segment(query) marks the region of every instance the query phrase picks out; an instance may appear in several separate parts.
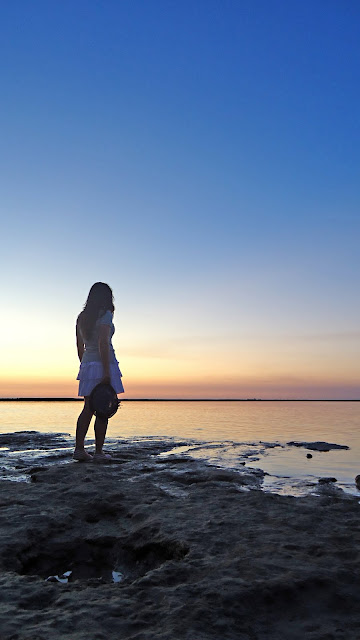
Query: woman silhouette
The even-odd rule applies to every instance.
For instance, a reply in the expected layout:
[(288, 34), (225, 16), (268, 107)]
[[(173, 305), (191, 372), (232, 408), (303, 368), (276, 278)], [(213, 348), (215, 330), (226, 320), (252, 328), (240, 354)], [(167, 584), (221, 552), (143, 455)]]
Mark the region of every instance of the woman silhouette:
[(107, 429), (108, 419), (96, 416), (94, 428), (95, 434), (95, 452), (94, 457), (85, 451), (84, 443), (93, 413), (90, 404), (90, 393), (96, 385), (102, 382), (111, 384), (117, 393), (124, 393), (120, 371), (111, 340), (115, 330), (112, 319), (114, 310), (112, 289), (106, 284), (98, 281), (91, 288), (84, 308), (77, 318), (76, 329), (77, 348), (80, 361), (80, 369), (77, 378), (79, 382), (79, 388), (78, 395), (84, 397), (84, 407), (78, 418), (76, 432), (76, 444), (73, 459), (80, 461), (106, 462), (111, 459), (110, 454), (103, 453), (103, 446)]

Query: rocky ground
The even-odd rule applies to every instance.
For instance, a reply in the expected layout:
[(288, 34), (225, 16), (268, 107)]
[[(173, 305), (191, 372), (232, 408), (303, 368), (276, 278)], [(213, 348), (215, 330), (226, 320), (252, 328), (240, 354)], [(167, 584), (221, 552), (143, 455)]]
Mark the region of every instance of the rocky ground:
[[(360, 636), (360, 506), (357, 499), (324, 486), (322, 495), (299, 498), (264, 493), (261, 489), (262, 473), (241, 468), (238, 472), (218, 468), (185, 456), (158, 456), (174, 445), (157, 441), (114, 444), (112, 464), (100, 465), (72, 462), (67, 449), (52, 457), (48, 452), (50, 442), (45, 436), (33, 435), (35, 448), (48, 451), (34, 468), (21, 453), (15, 458), (22, 483), (2, 479), (0, 499), (0, 640), (48, 640), (52, 638), (78, 640), (102, 640), (111, 637), (127, 640), (331, 640), (357, 640)], [(29, 435), (18, 434), (17, 449), (28, 444)], [(53, 436), (52, 445), (61, 449), (61, 437)], [(1, 436), (0, 447), (9, 446), (5, 436)]]

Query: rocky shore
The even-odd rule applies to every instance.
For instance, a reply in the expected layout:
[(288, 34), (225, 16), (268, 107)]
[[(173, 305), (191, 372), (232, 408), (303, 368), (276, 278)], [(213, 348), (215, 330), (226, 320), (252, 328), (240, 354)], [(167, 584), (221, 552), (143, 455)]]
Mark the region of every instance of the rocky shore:
[[(235, 471), (217, 468), (202, 461), (179, 455), (161, 455), (174, 445), (156, 440), (112, 444), (113, 461), (105, 465), (73, 463), (62, 436), (51, 435), (54, 454), (49, 453), (50, 441), (41, 435), (17, 434), (17, 456), (13, 456), (21, 482), (1, 480), (0, 506), (0, 640), (46, 640), (50, 638), (78, 640), (103, 640), (112, 637), (127, 640), (328, 640), (355, 640), (360, 637), (360, 506), (357, 498), (323, 487), (323, 494), (301, 498), (268, 494), (261, 490), (262, 472), (245, 468)], [(21, 437), (25, 448), (33, 437), (33, 447), (45, 455), (33, 466), (28, 454), (21, 455)], [(6, 456), (6, 434), (0, 441)]]

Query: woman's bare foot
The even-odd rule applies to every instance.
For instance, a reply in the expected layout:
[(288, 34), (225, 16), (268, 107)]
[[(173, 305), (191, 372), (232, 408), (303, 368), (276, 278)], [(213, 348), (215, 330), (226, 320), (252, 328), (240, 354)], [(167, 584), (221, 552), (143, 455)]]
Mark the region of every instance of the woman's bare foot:
[(73, 456), (73, 459), (82, 462), (90, 462), (93, 460), (93, 456), (87, 452), (83, 449), (75, 449)]
[(111, 454), (107, 454), (103, 452), (96, 452), (93, 457), (93, 461), (97, 463), (104, 463), (109, 462), (113, 459), (112, 458)]

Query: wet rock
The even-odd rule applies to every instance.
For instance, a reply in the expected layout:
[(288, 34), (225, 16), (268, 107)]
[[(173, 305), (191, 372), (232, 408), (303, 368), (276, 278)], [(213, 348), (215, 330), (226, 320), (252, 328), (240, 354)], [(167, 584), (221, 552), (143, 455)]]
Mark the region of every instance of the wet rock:
[(360, 490), (360, 475), (357, 475), (355, 478), (355, 483), (357, 488)]
[(313, 457), (312, 454), (308, 453), (306, 456), (306, 458), (311, 459)]
[(316, 451), (327, 452), (331, 450), (340, 450), (338, 449), (348, 450), (349, 446), (345, 445), (341, 445), (334, 443), (329, 443), (322, 441), (308, 442), (291, 441), (286, 444), (289, 446), (303, 447), (307, 449)]
[(321, 477), (323, 478), (319, 478), (318, 482), (321, 484), (337, 483), (337, 479), (334, 477)]
[(66, 446), (68, 442), (64, 433), (42, 433), (35, 431), (20, 431), (15, 433), (10, 433), (0, 434), (0, 446), (7, 446), (11, 449), (15, 449), (19, 450), (32, 448), (35, 449), (45, 449), (49, 447), (53, 447)]

